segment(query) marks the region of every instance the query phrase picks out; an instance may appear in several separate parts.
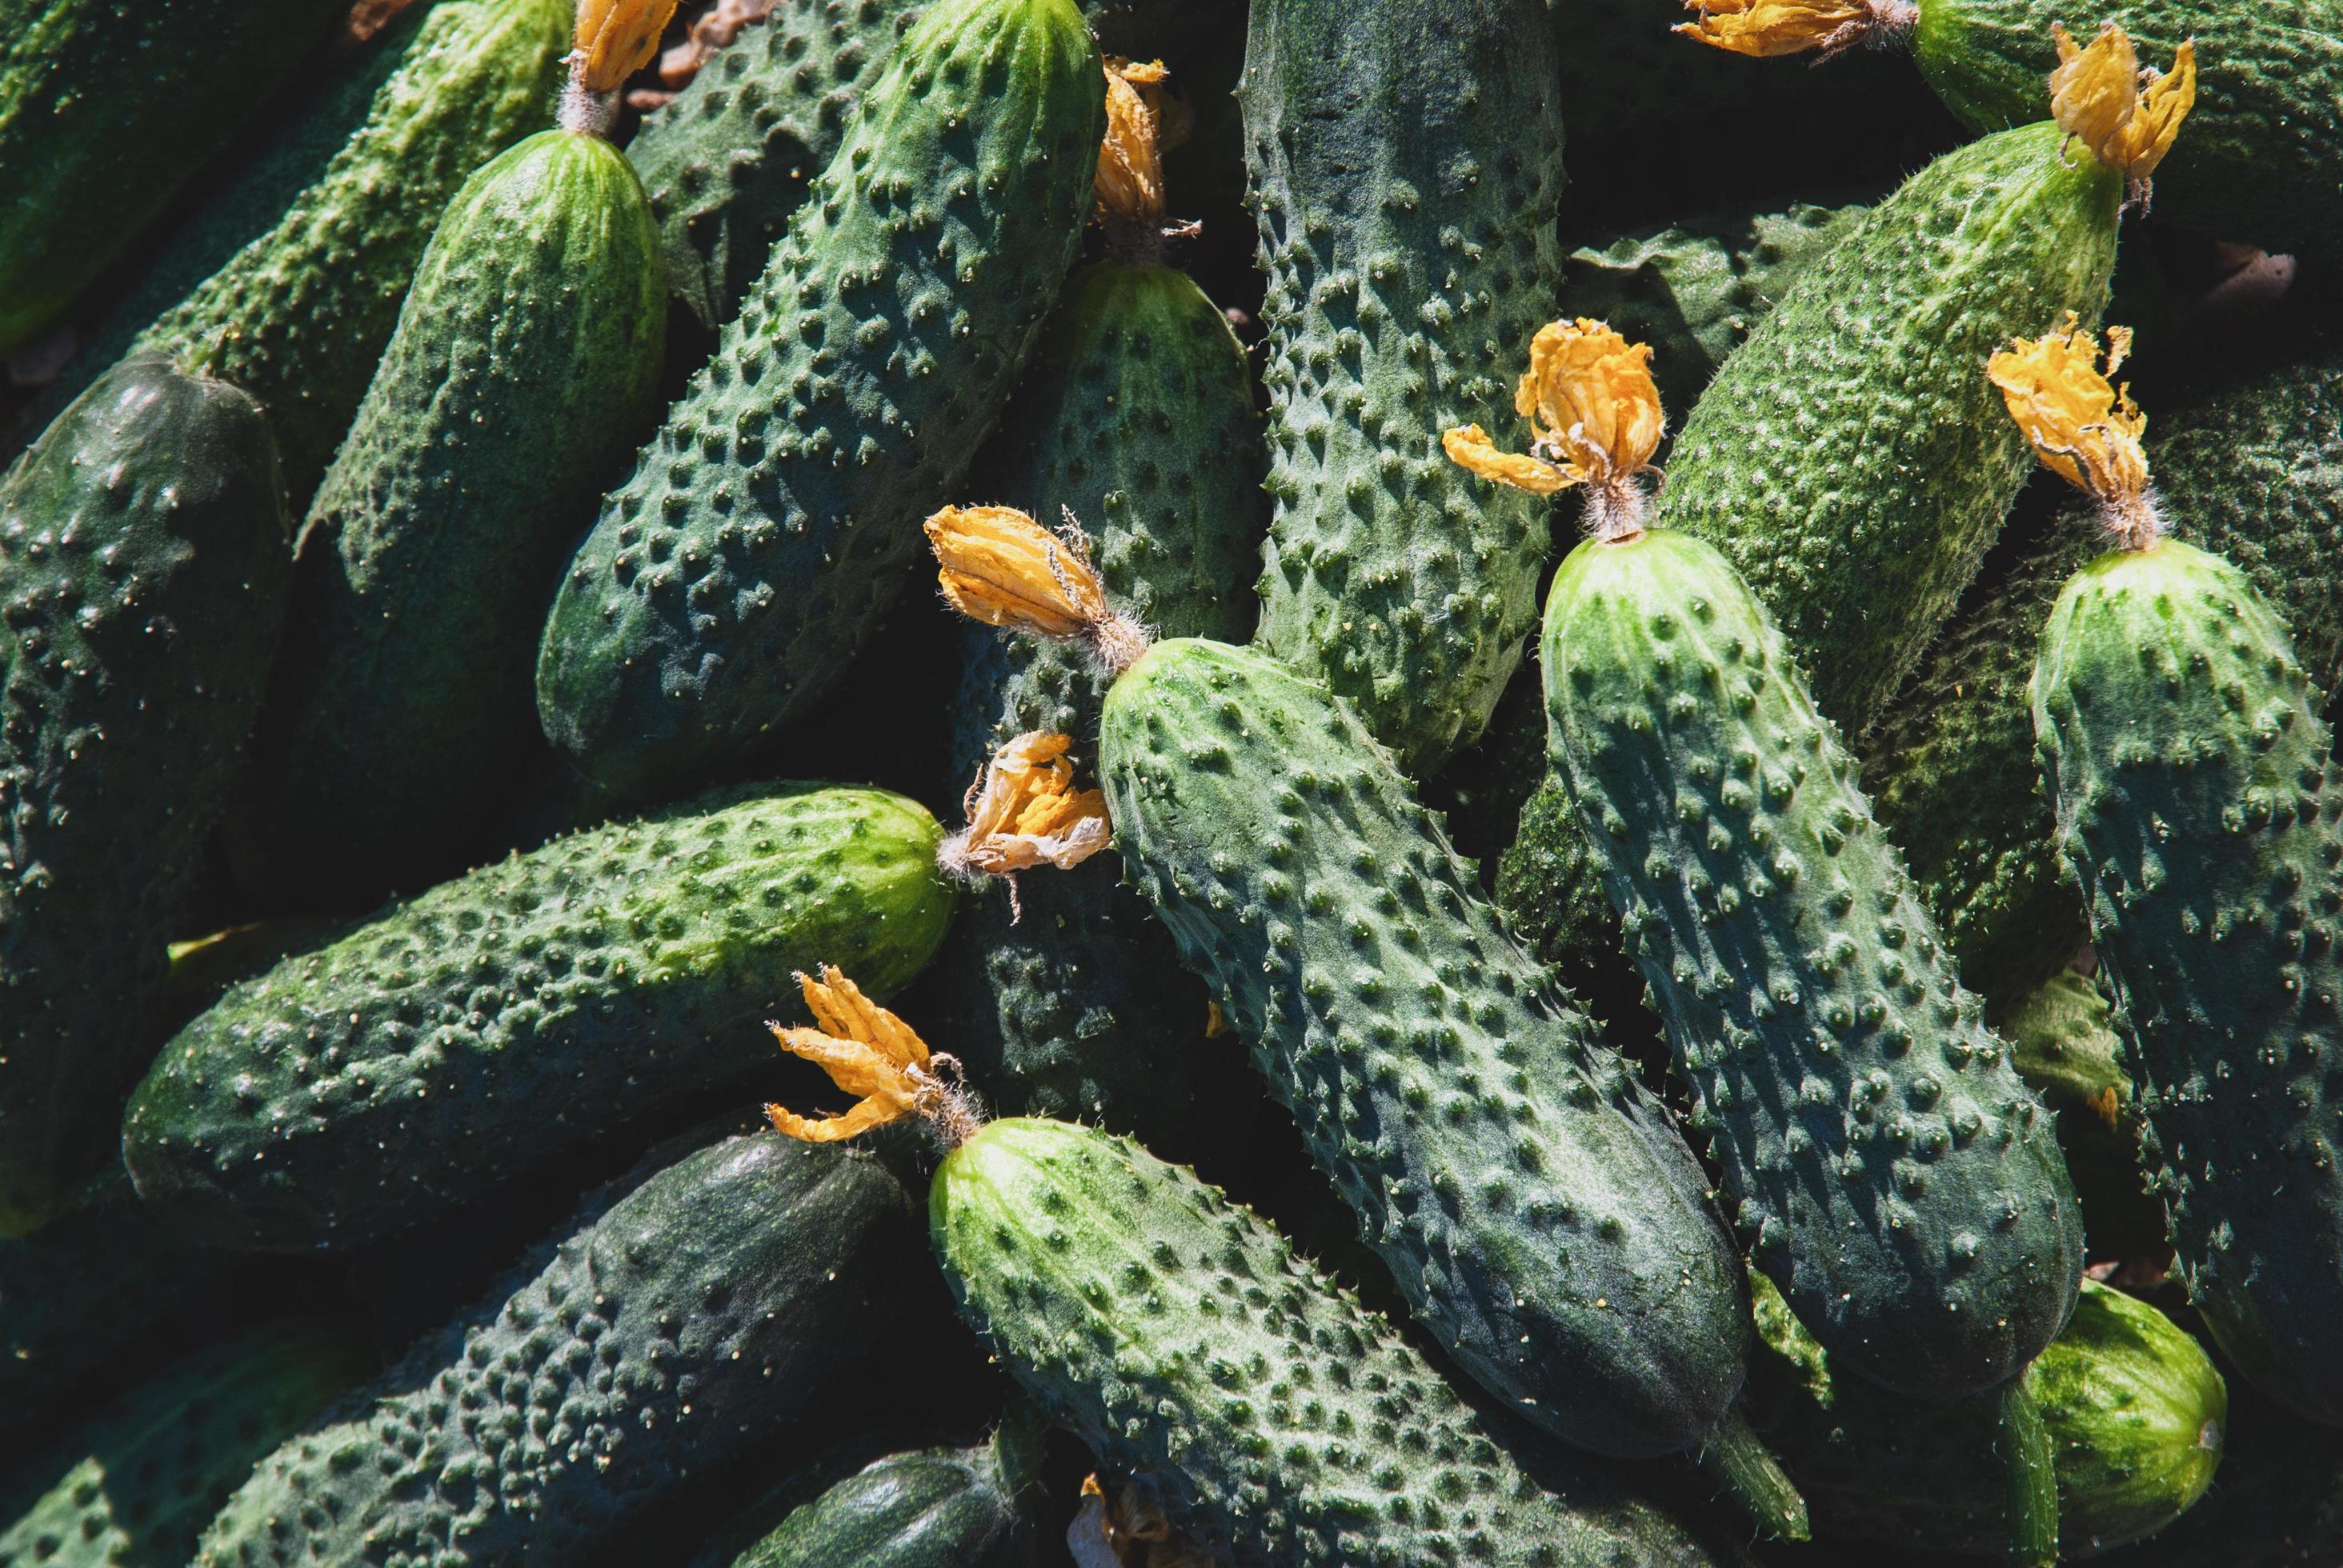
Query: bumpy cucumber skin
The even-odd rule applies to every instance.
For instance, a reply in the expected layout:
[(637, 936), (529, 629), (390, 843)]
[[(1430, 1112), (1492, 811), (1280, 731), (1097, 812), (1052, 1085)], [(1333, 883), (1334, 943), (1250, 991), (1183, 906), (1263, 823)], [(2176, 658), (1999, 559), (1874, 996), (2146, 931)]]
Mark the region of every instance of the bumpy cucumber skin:
[(465, 1335), (440, 1335), (266, 1459), (210, 1525), (194, 1561), (202, 1568), (353, 1563), (447, 1568), (581, 1561), (613, 1530), (697, 1474), (814, 1415), (844, 1366), (884, 1339), (920, 1272), (913, 1205), (887, 1168), (867, 1153), (805, 1144), (769, 1133), (716, 1143), (659, 1171), (563, 1241), (548, 1263)]
[(1197, 640), (1159, 643), (1108, 694), (1101, 729), (1101, 776), (1127, 867), (1212, 991), (1415, 1312), (1468, 1371), (1530, 1420), (1593, 1451), (1634, 1458), (1693, 1446), (1714, 1425), (1739, 1386), (1747, 1332), (1745, 1282), (1705, 1195), (1706, 1181), (1664, 1112), (1502, 929), (1436, 822), (1346, 704), (1259, 652)]
[(176, 193), (264, 112), (346, 6), (337, 0), (198, 0), (192, 4), (120, 4), (114, 0), (11, 0), (0, 22), (0, 355), (14, 350), (66, 307), (162, 211)]
[(499, 804), (491, 792), (448, 787), (466, 772), (494, 779), (522, 772), (537, 750), (531, 669), (543, 603), (582, 517), (591, 513), (612, 459), (653, 420), (666, 319), (657, 228), (628, 159), (598, 136), (555, 130), (528, 138), (483, 166), (452, 201), (417, 272), (391, 344), (303, 529), (295, 608), (238, 817), (282, 902), (293, 908), (364, 908), (392, 888), (417, 889), (465, 865)]
[(945, 1158), (930, 1189), (930, 1235), (963, 1313), (1023, 1386), (1114, 1471), (1155, 1481), (1175, 1522), (1221, 1539), (1242, 1563), (1303, 1568), (1462, 1561), (1523, 1567), (1611, 1562), (1687, 1567), (1718, 1562), (1683, 1524), (1634, 1493), (1631, 1483), (1599, 1462), (1547, 1450), (1534, 1473), (1500, 1445), (1437, 1372), (1383, 1319), (1335, 1287), (1252, 1212), (1123, 1139), (1061, 1123), (1020, 1119), (994, 1121)]
[[(1014, 505), (1053, 524), (1066, 507), (1083, 523), (1109, 593), (1158, 635), (1244, 639), (1256, 612), (1250, 587), (1266, 520), (1262, 437), (1242, 351), (1219, 310), (1182, 272), (1111, 260), (1077, 273), (974, 483), (982, 500)], [(1004, 891), (981, 891), (952, 950), (951, 988), (963, 1027), (954, 1046), (995, 1111), (1101, 1123), (1169, 1152), (1192, 1138), (1208, 1000), (1201, 986), (1183, 979), (1169, 936), (1138, 896), (1121, 885), (1120, 855), (1111, 849), (1074, 869), (1021, 878), (1023, 918), (1014, 921)], [(1087, 773), (1107, 679), (1085, 652), (971, 627), (956, 712), (955, 772), (970, 778), (1000, 743), (1039, 729), (1071, 735)]]
[(992, 424), (1073, 261), (1105, 116), (1100, 57), (1070, 0), (942, 0), (907, 36), (747, 302), (574, 558), (545, 628), (537, 676), (545, 731), (601, 784), (641, 793), (751, 749), (832, 685), (910, 576), (922, 518), (946, 498)]
[(999, 1440), (967, 1449), (940, 1448), (889, 1455), (848, 1476), (789, 1514), (777, 1529), (730, 1561), (729, 1568), (1026, 1568), (1037, 1562), (1040, 1531), (1031, 1505), (1039, 1452), (1005, 1453)]
[(0, 1568), (134, 1568), (186, 1562), (210, 1517), (266, 1454), (374, 1369), (372, 1359), (349, 1332), (324, 1322), (293, 1322), (260, 1328), (192, 1356), (136, 1389), (25, 1468), (29, 1487), (43, 1488), (27, 1507), (0, 1511)]
[(437, 0), (408, 44), (404, 65), (377, 93), (367, 123), (277, 221), (146, 327), (132, 346), (207, 358), (212, 373), (250, 392), (266, 408), (282, 451), (287, 487), (297, 508), (305, 506), (341, 440), (394, 331), (408, 282), (447, 203), (476, 167), (549, 117), (568, 42), (572, 8), (567, 0)]
[[(2337, 202), (2343, 186), (2343, 8), (2331, 0), (2125, 0), (2104, 13), (2128, 31), (2147, 65), (2167, 70), (2182, 40), (2196, 40), (2199, 71), (2197, 101), (2178, 138), (2153, 176), (2155, 209), (2160, 217), (2207, 235), (2281, 252), (2332, 255), (2343, 246), (2343, 217)], [(2062, 18), (2081, 42), (2090, 36), (2085, 19), (2054, 0), (1923, 0), (1910, 47), (1923, 74), (1954, 114), (1976, 131), (1993, 131), (2035, 120), (2044, 111), (2046, 75), (2057, 62), (2049, 25)]]
[(2137, 1058), (2145, 1165), (2164, 1204), (2180, 1274), (2214, 1338), (2258, 1388), (2313, 1419), (2343, 1422), (2343, 1350), (2331, 1331), (2343, 1284), (2343, 1111), (2329, 1086), (2342, 1031), (2343, 960), (2335, 944), (2343, 900), (2343, 792), (2317, 698), (2278, 617), (2236, 567), (2184, 543), (2167, 539), (2147, 552), (2117, 552), (2091, 562), (2063, 590), (2045, 629), (2031, 696), (2040, 758), (2056, 801), (2059, 853), (2085, 891), (2098, 953)]
[(1540, 0), (1262, 0), (1254, 5), (1240, 99), (1264, 271), (1272, 523), (1261, 580), (1260, 646), (1349, 699), (1413, 776), (1424, 777), (1481, 732), (1521, 657), (1550, 539), (1545, 501), (1475, 479), (1442, 455), (1441, 432), (1471, 422), (1503, 433), (1520, 425), (1510, 397), (1534, 330), (1553, 315), (1561, 270), (1554, 232), (1564, 144), (1550, 29)]
[(759, 1021), (794, 1011), (792, 972), (836, 963), (876, 996), (906, 983), (940, 944), (954, 900), (932, 865), (941, 831), (918, 804), (878, 790), (804, 785), (723, 791), (653, 817), (582, 832), (432, 890), (334, 943), (239, 985), (174, 1039), (130, 1103), (123, 1152), (142, 1195), (195, 1233), (258, 1249), (356, 1245), (456, 1204), (548, 1156), (770, 1061), (773, 1046)]
[(2118, 1101), (2130, 1099), (2132, 1087), (2121, 1044), (2112, 1024), (2110, 1003), (2089, 979), (2070, 970), (2059, 972), (2010, 1006), (1997, 1029), (2011, 1047), (2013, 1063), (2022, 1078), (2053, 1105), (2078, 1105), (2112, 1091)]
[(1543, 649), (1554, 765), (1578, 805), (1685, 1082), (1757, 1261), (1834, 1355), (1861, 1374), (1913, 1397), (1946, 1398), (2002, 1383), (2053, 1337), (2071, 1309), (2082, 1260), (2082, 1225), (2051, 1123), (1982, 1021), (1983, 1001), (1962, 990), (1902, 864), (1875, 824), (1836, 732), (1818, 713), (1775, 624), (1717, 548), (1664, 529), (1624, 543), (1587, 542), (1563, 562), (1549, 599)]
[(260, 407), (236, 388), (142, 355), (96, 383), (0, 480), (0, 1235), (21, 1233), (61, 1204), (107, 1157), (120, 1098), (155, 1045), (171, 925), (244, 750), (283, 621), (292, 568), (277, 452)]
[(779, 0), (767, 17), (746, 27), (667, 105), (647, 115), (625, 154), (640, 176), (659, 229), (669, 291), (711, 333), (732, 317), (817, 176), (838, 152), (857, 105), (891, 58), (900, 35), (925, 9), (920, 0)]

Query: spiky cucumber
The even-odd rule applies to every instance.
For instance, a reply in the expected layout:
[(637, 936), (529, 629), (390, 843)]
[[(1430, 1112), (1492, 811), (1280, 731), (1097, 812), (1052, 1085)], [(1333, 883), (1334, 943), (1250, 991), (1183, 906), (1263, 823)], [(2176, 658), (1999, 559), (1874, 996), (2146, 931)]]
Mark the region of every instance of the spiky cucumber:
[(1587, 541), (1555, 573), (1542, 645), (1554, 766), (1577, 806), (1684, 1081), (1755, 1259), (1833, 1354), (1860, 1374), (1913, 1396), (1943, 1399), (2003, 1383), (2048, 1342), (2070, 1312), (2081, 1267), (2082, 1225), (2051, 1124), (1982, 1022), (1983, 1001), (1962, 989), (1906, 872), (1876, 825), (1835, 730), (1819, 713), (1775, 622), (1716, 548), (1671, 529)]
[(1562, 183), (1562, 129), (1551, 34), (1541, 0), (1263, 0), (1253, 6), (1241, 100), (1267, 297), (1271, 530), (1262, 577), (1261, 647), (1301, 670), (1323, 677), (1418, 777), (1481, 732), (1520, 658), (1550, 539), (1544, 503), (1523, 494), (1485, 491), (1441, 455), (1441, 432), (1471, 422), (1497, 427), (1509, 407), (1519, 347), (1551, 314), (1561, 272), (1553, 221)]
[(833, 684), (908, 579), (921, 518), (941, 501), (993, 423), (1076, 254), (1104, 117), (1101, 62), (1071, 0), (945, 0), (926, 13), (866, 97), (850, 132), (722, 341), (604, 510), (565, 575), (542, 638), (536, 687), (545, 731), (600, 783), (643, 793), (750, 751)]
[(0, 481), (0, 1235), (22, 1233), (63, 1203), (108, 1157), (121, 1098), (156, 1045), (172, 923), (244, 751), (285, 613), (292, 561), (276, 447), (261, 408), (242, 391), (153, 356), (128, 359), (84, 393)]
[(351, 1246), (427, 1217), (543, 1159), (769, 1061), (771, 1047), (756, 1025), (790, 995), (792, 972), (836, 962), (881, 994), (913, 977), (941, 941), (954, 898), (933, 867), (941, 832), (922, 807), (878, 789), (769, 784), (716, 793), (650, 817), (580, 832), (436, 888), (333, 943), (238, 985), (173, 1040), (130, 1101), (123, 1152), (142, 1195), (191, 1231), (249, 1247)]
[(1548, 1447), (1514, 1455), (1389, 1324), (1297, 1256), (1276, 1231), (1192, 1175), (1112, 1135), (1055, 1122), (1014, 1118), (991, 1123), (947, 1156), (930, 1187), (930, 1235), (964, 1314), (1036, 1401), (1118, 1472), (1154, 1481), (1173, 1520), (1215, 1538), (1244, 1563), (1291, 1567), (1467, 1561), (1523, 1568), (1607, 1561), (1685, 1567), (1719, 1562), (1690, 1527), (1640, 1495), (1624, 1473)]
[(2031, 699), (2040, 758), (2056, 802), (2059, 854), (2085, 891), (2096, 945), (2137, 1058), (2145, 1161), (2166, 1211), (2179, 1272), (2207, 1327), (2244, 1375), (2273, 1398), (2316, 1419), (2343, 1422), (2343, 1352), (2330, 1329), (2343, 1293), (2343, 1151), (2332, 1056), (2343, 1040), (2343, 958), (2335, 946), (2343, 892), (2343, 791), (2317, 699), (2281, 618), (2236, 566), (2174, 538), (2096, 558), (2062, 589), (2043, 632)]

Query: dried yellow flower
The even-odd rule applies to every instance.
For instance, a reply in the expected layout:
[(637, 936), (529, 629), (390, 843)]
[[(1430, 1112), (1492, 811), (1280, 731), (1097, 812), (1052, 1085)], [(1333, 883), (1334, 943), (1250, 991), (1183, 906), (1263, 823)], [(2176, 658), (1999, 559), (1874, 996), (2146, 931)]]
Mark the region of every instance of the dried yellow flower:
[(1531, 366), (1516, 386), (1515, 409), (1532, 424), (1534, 437), (1529, 456), (1499, 451), (1477, 425), (1448, 430), (1442, 440), (1450, 459), (1485, 478), (1545, 496), (1579, 484), (1589, 487), (1589, 528), (1600, 538), (1626, 538), (1640, 531), (1643, 497), (1633, 479), (1649, 469), (1665, 425), (1661, 404), (1649, 370), (1650, 347), (1632, 343), (1601, 322), (1584, 319), (1552, 323), (1541, 328), (1530, 347)]
[(1144, 652), (1149, 641), (1144, 628), (1111, 608), (1090, 558), (1087, 539), (1069, 512), (1065, 534), (1053, 536), (1025, 513), (1008, 507), (952, 507), (938, 511), (926, 521), (925, 530), (940, 564), (939, 579), (944, 597), (960, 612), (986, 624), (1064, 641), (1083, 640), (1109, 669), (1119, 674)]
[(1111, 57), (1106, 61), (1107, 125), (1094, 181), (1094, 195), (1101, 218), (1160, 228), (1166, 211), (1161, 161), (1160, 89), (1169, 75), (1160, 62), (1140, 64)]
[(573, 71), (587, 90), (596, 93), (613, 93), (629, 76), (650, 62), (661, 35), (677, 7), (678, 0), (578, 0), (573, 39)]
[(810, 1142), (836, 1141), (917, 1114), (928, 1120), (948, 1144), (957, 1146), (981, 1123), (973, 1102), (966, 1093), (936, 1075), (938, 1066), (958, 1067), (950, 1057), (932, 1054), (918, 1034), (893, 1013), (871, 1001), (834, 966), (828, 966), (819, 980), (801, 973), (796, 976), (816, 1026), (789, 1028), (768, 1023), (782, 1048), (821, 1067), (840, 1088), (861, 1098), (847, 1111), (836, 1117), (807, 1120), (774, 1103), (764, 1107), (769, 1121), (782, 1133)]
[(2111, 382), (2129, 352), (2132, 334), (2122, 327), (2110, 327), (2104, 368), (2096, 335), (2081, 330), (2071, 311), (2062, 329), (2036, 339), (2020, 339), (1988, 360), (1987, 375), (2003, 394), (2006, 407), (2044, 465), (2094, 498), (2112, 529), (2133, 548), (2144, 548), (2159, 531), (2147, 493), (2148, 467), (2141, 440), (2147, 420), (2127, 392)]
[(1687, 7), (1699, 13), (1695, 21), (1678, 25), (1674, 30), (1719, 48), (1750, 56), (1775, 56), (1820, 49), (1827, 57), (1861, 43), (1876, 43), (1908, 34), (1917, 19), (1916, 6), (1908, 0), (1684, 0)]
[(1080, 1489), (1081, 1503), (1067, 1540), (1081, 1568), (1212, 1568), (1214, 1555), (1196, 1541), (1173, 1528), (1159, 1504), (1134, 1483), (1126, 1481), (1110, 1496), (1095, 1472), (1085, 1478)]
[(1036, 731), (1019, 736), (1001, 747), (964, 800), (969, 827), (945, 841), (938, 852), (940, 864), (950, 872), (963, 879), (980, 874), (1000, 876), (1010, 880), (1013, 916), (1018, 912), (1014, 874), (1044, 864), (1068, 870), (1107, 846), (1111, 834), (1104, 797), (1099, 789), (1075, 791), (1071, 764), (1065, 759), (1072, 742), (1066, 735)]
[(2134, 45), (2121, 27), (2110, 20), (2087, 46), (2077, 46), (2063, 25), (2053, 23), (2052, 32), (2060, 62), (2049, 76), (2053, 119), (2073, 139), (2081, 142), (2101, 162), (2125, 174), (2137, 196), (2168, 151), (2196, 99), (2197, 72), (2193, 39), (2179, 45), (2169, 74), (2141, 68)]

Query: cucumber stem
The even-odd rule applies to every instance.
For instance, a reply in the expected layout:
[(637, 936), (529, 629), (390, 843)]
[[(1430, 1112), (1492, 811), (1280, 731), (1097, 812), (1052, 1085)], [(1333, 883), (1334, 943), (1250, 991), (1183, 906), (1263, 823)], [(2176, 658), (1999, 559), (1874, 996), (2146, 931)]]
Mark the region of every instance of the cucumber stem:
[(2006, 1507), (2010, 1524), (2009, 1561), (2019, 1568), (2054, 1568), (2058, 1557), (2059, 1530), (2058, 1497), (2053, 1450), (2039, 1410), (2022, 1372), (2006, 1382), (2000, 1392), (2000, 1453), (2005, 1465)]
[(1718, 1496), (1762, 1536), (1794, 1543), (1809, 1541), (1811, 1535), (1806, 1502), (1772, 1452), (1749, 1423), (1738, 1400), (1719, 1422), (1694, 1462), (1697, 1468), (1723, 1489)]

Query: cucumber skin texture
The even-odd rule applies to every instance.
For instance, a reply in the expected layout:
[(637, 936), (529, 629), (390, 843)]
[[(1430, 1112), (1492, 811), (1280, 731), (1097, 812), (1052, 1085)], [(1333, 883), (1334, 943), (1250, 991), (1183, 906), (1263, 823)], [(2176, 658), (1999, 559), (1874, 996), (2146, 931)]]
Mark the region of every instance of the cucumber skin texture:
[[(2336, 201), (2343, 184), (2343, 8), (2331, 0), (2126, 0), (2107, 14), (2126, 26), (2146, 64), (2167, 70), (2182, 40), (2197, 40), (2199, 69), (2197, 99), (2180, 136), (2153, 177), (2157, 213), (2183, 227), (2278, 252), (2333, 255), (2343, 244)], [(2051, 0), (1924, 0), (1910, 49), (1924, 75), (1956, 117), (1983, 133), (2034, 120), (2044, 111), (2046, 76), (2057, 62), (2049, 24), (2063, 17), (2082, 42), (2088, 37), (2079, 19)]]
[(0, 1513), (0, 1568), (135, 1568), (186, 1562), (212, 1514), (266, 1453), (374, 1370), (371, 1358), (349, 1332), (324, 1322), (291, 1322), (254, 1330), (187, 1358), (135, 1389), (24, 1470), (32, 1483), (48, 1483), (30, 1506)]
[(1261, 578), (1260, 647), (1308, 674), (1322, 675), (1414, 777), (1427, 777), (1483, 729), (1522, 654), (1550, 540), (1545, 501), (1472, 477), (1441, 453), (1442, 431), (1468, 423), (1514, 431), (1512, 393), (1535, 330), (1551, 317), (1562, 272), (1554, 232), (1564, 143), (1552, 34), (1539, 0), (1263, 0), (1252, 7), (1241, 101), (1263, 271), (1272, 521)]
[(1719, 550), (1688, 536), (1661, 529), (1625, 544), (1583, 544), (1555, 573), (1542, 648), (1555, 769), (1572, 790), (1694, 1105), (1694, 1128), (1708, 1134), (1755, 1260), (1835, 1357), (1863, 1375), (1914, 1398), (1946, 1399), (2004, 1382), (2052, 1339), (2071, 1309), (2082, 1263), (2082, 1224), (2052, 1125), (1982, 1021), (1982, 1001), (1960, 989), (1924, 906), (1855, 783), (1854, 763), (1812, 700), (1777, 628)]
[(1109, 692), (1101, 729), (1101, 776), (1127, 867), (1236, 1030), (1415, 1312), (1473, 1376), (1544, 1428), (1594, 1452), (1635, 1458), (1692, 1447), (1713, 1427), (1740, 1386), (1748, 1329), (1743, 1273), (1706, 1200), (1706, 1180), (1664, 1112), (1500, 927), (1437, 824), (1347, 706), (1258, 651), (1199, 641), (1160, 642)]
[(1517, 1461), (1392, 1325), (1320, 1274), (1254, 1213), (1122, 1138), (1061, 1123), (1012, 1118), (993, 1122), (946, 1157), (930, 1187), (930, 1233), (962, 1313), (1021, 1383), (1112, 1471), (1151, 1478), (1174, 1522), (1220, 1538), (1242, 1563), (1299, 1568), (1468, 1561), (1523, 1568), (1609, 1562), (1684, 1568), (1719, 1562), (1677, 1521), (1635, 1495), (1626, 1473), (1552, 1448)]
[(992, 423), (1076, 255), (1105, 114), (1100, 58), (1070, 0), (942, 0), (907, 37), (760, 279), (625, 485), (611, 495), (563, 581), (544, 631), (536, 685), (545, 732), (600, 784), (642, 794), (752, 749), (832, 685), (910, 576), (922, 519), (946, 498)]
[[(875, 789), (769, 784), (719, 792), (650, 818), (588, 830), (458, 879), (388, 910), (350, 936), (237, 986), (172, 1040), (132, 1100), (124, 1125), (124, 1155), (143, 1197), (193, 1233), (250, 1250), (355, 1246), (473, 1197), (548, 1156), (769, 1063), (774, 1047), (759, 1023), (792, 995), (791, 973), (833, 962), (880, 997), (913, 977), (942, 940), (955, 897), (933, 868), (941, 830), (920, 806)], [(378, 1143), (400, 1151), (391, 1162), (372, 1154)]]
[(76, 1184), (107, 1161), (119, 1100), (155, 1045), (168, 966), (164, 945), (244, 751), (284, 618), (292, 565), (276, 449), (261, 409), (236, 388), (140, 356), (97, 381), (0, 480), (0, 1235), (19, 1234), (69, 1201)]
[(835, 156), (862, 96), (890, 61), (900, 35), (926, 8), (916, 0), (780, 0), (764, 20), (750, 25), (709, 60), (669, 104), (648, 114), (625, 153), (642, 178), (659, 225), (670, 292), (711, 333), (733, 317), (818, 174)]
[(2101, 556), (2068, 582), (2046, 625), (2031, 696), (2041, 762), (2056, 799), (2059, 853), (2085, 891), (2096, 944), (2141, 1078), (2142, 1158), (2165, 1208), (2181, 1278), (2217, 1342), (2263, 1392), (2313, 1419), (2343, 1422), (2343, 1353), (2330, 1330), (2343, 1290), (2343, 1144), (2327, 1060), (2343, 1038), (2343, 962), (2335, 949), (2343, 849), (2343, 786), (2330, 759), (2331, 736), (2281, 619), (2233, 565), (2169, 538), (2149, 552)]
[(212, 1523), (194, 1560), (198, 1568), (282, 1568), (321, 1562), (464, 1568), (583, 1560), (608, 1533), (699, 1473), (817, 1414), (842, 1367), (883, 1341), (921, 1272), (912, 1204), (888, 1169), (867, 1153), (808, 1145), (769, 1133), (716, 1143), (658, 1171), (562, 1241), (544, 1267), (463, 1333), (433, 1335), (392, 1371), (270, 1454)]
[(2017, 1000), (1996, 1026), (2011, 1048), (2013, 1063), (2021, 1077), (2054, 1107), (2078, 1106), (2112, 1090), (2120, 1103), (2132, 1098), (2132, 1085), (2121, 1042), (2113, 1028), (2111, 1005), (2090, 979), (2066, 970)]
[(15, 349), (56, 317), (157, 217), (175, 195), (265, 110), (346, 7), (333, 0), (197, 0), (194, 4), (123, 5), (112, 0), (12, 0), (0, 22), (0, 355)]
[(732, 1560), (729, 1568), (1029, 1568), (1038, 1561), (1039, 1529), (1027, 1502), (1037, 1478), (1010, 1474), (994, 1442), (966, 1449), (940, 1448), (888, 1455), (841, 1480), (789, 1515), (776, 1530)]
[(446, 205), (477, 166), (551, 116), (573, 9), (563, 0), (436, 0), (407, 47), (402, 67), (377, 92), (367, 123), (277, 222), (142, 329), (132, 347), (209, 357), (213, 373), (249, 392), (266, 407), (282, 452), (287, 490), (297, 508), (305, 507), (351, 421), (394, 328), (410, 278)]
[(531, 667), (543, 604), (531, 588), (550, 588), (579, 522), (597, 502), (611, 459), (653, 419), (667, 317), (657, 235), (641, 186), (624, 155), (598, 137), (558, 130), (538, 133), (483, 166), (456, 196), (417, 270), (391, 343), (303, 528), (294, 614), (238, 815), (284, 903), (301, 908), (364, 908), (393, 887), (415, 888), (464, 866), (499, 804), (488, 791), (449, 789), (449, 778), (518, 774), (537, 754)]

